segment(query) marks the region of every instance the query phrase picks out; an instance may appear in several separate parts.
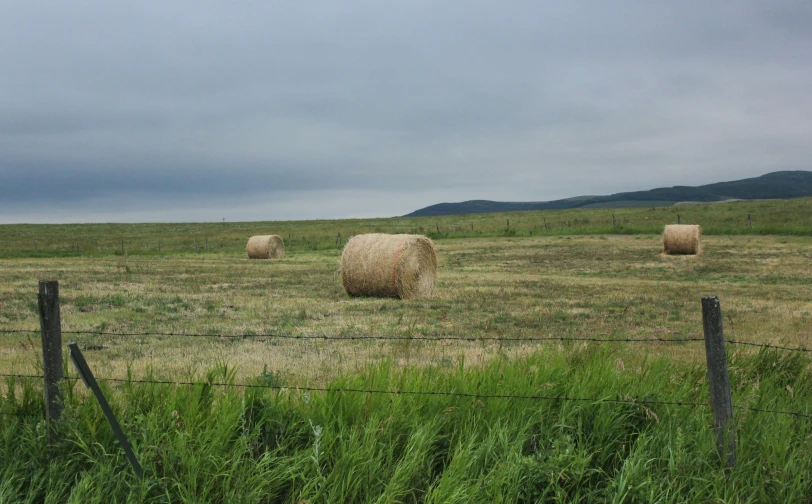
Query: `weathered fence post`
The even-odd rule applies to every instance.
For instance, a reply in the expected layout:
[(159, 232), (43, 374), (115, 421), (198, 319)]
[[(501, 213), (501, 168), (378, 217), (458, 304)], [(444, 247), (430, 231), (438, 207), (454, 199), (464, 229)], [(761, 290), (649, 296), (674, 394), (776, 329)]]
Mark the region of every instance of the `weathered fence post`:
[(49, 427), (49, 444), (53, 444), (57, 439), (54, 423), (60, 418), (63, 406), (63, 402), (59, 386), (63, 378), (61, 332), (59, 293), (57, 281), (39, 281), (39, 288), (38, 301), (43, 357), (44, 393), (46, 420)]
[(713, 424), (717, 439), (717, 450), (721, 459), (725, 462), (727, 467), (731, 468), (735, 465), (736, 457), (736, 442), (733, 418), (733, 406), (729, 380), (721, 313), (719, 298), (715, 296), (707, 296), (702, 298), (702, 304), (703, 324), (711, 403), (713, 414)]
[(615, 215), (613, 212), (612, 217), (612, 227), (614, 228), (616, 226), (616, 222)]
[(681, 223), (681, 219), (680, 214), (677, 215), (678, 219), (676, 220), (678, 220), (677, 224), (680, 224)]
[(748, 227), (751, 228), (752, 228), (752, 223), (750, 214), (747, 214), (747, 219)]
[(436, 223), (436, 226), (437, 234), (440, 234), (439, 223)]
[(209, 238), (205, 237), (205, 250), (208, 250), (208, 239)]
[(507, 229), (510, 229), (510, 222), (509, 218), (506, 219), (507, 223)]
[(124, 245), (124, 240), (121, 240), (121, 248), (122, 254), (125, 250)]
[(546, 222), (546, 217), (543, 217), (545, 231), (549, 230), (548, 229), (547, 220)]
[(336, 244), (341, 244), (341, 235), (340, 230), (337, 234), (336, 240)]

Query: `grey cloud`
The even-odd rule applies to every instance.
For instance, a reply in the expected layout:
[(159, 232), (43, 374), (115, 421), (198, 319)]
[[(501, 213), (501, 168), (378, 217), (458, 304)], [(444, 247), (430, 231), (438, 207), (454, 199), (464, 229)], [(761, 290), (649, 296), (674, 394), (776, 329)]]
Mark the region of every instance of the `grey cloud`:
[[(201, 195), (246, 201), (262, 194), (296, 193), (303, 209), (334, 192), (345, 213), (354, 200), (337, 196), (353, 189), (409, 194), (417, 204), (431, 197), (535, 200), (745, 177), (787, 167), (809, 168), (812, 104), (807, 97), (812, 78), (812, 9), (804, 3), (737, 0), (666, 2), (584, 0), (576, 2), (407, 1), (285, 2), (142, 2), (122, 5), (88, 0), (40, 5), (29, 3), (0, 4), (0, 212), (20, 214), (23, 203), (63, 200), (78, 208), (82, 200), (101, 193), (144, 199)], [(381, 215), (400, 212), (383, 197), (375, 202)], [(356, 214), (367, 214), (370, 203), (358, 199)]]

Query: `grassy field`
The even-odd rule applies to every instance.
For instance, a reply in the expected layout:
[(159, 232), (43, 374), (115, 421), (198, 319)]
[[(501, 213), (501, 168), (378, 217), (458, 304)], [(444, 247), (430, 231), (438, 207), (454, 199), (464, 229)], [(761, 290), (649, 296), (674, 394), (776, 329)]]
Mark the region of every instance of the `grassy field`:
[[(805, 229), (810, 200), (687, 206), (679, 209), (682, 222), (701, 222), (706, 231), (702, 256), (663, 257), (660, 236), (646, 231), (676, 220), (676, 209), (614, 209), (619, 229), (603, 224), (611, 209), (431, 219), (257, 223), (38, 226), (0, 226), (0, 330), (37, 329), (37, 280), (59, 279), (64, 337), (79, 342), (96, 376), (328, 388), (334, 392), (110, 383), (104, 384), (148, 474), (142, 483), (133, 478), (98, 408), (77, 383), (69, 389), (60, 457), (49, 463), (40, 424), (42, 401), (36, 380), (6, 380), (0, 400), (0, 412), (23, 416), (0, 417), (0, 502), (808, 502), (812, 491), (812, 421), (806, 418), (755, 412), (749, 407), (812, 413), (809, 361), (805, 353), (778, 353), (734, 345), (728, 347), (740, 450), (737, 467), (727, 478), (714, 451), (702, 342), (667, 343), (702, 336), (700, 297), (720, 295), (727, 339), (810, 347), (812, 303), (812, 241)], [(347, 297), (338, 278), (337, 228), (344, 239), (357, 231), (427, 231), (434, 223), (440, 266), (438, 297), (423, 302)], [(0, 334), (0, 373), (36, 374), (41, 352), (37, 333)], [(279, 261), (248, 261), (243, 248), (250, 233), (289, 232), (287, 258)], [(338, 388), (586, 398), (582, 401), (339, 392)], [(514, 338), (660, 339), (652, 343), (528, 342)], [(615, 402), (634, 399), (691, 403), (687, 406)], [(123, 333), (172, 333), (209, 336), (127, 336)], [(398, 337), (398, 341), (341, 339), (353, 336)], [(321, 336), (325, 339), (281, 339), (266, 335)], [(23, 249), (36, 238), (38, 251)], [(433, 343), (420, 337), (447, 337)], [(768, 228), (785, 234), (761, 235)]]
[[(788, 200), (745, 201), (724, 203), (662, 207), (540, 211), (431, 217), (295, 221), (138, 224), (0, 225), (0, 258), (71, 256), (104, 256), (116, 253), (132, 255), (161, 255), (188, 252), (244, 251), (247, 238), (256, 234), (279, 234), (285, 239), (286, 247), (293, 250), (340, 249), (347, 238), (355, 234), (370, 232), (425, 234), (433, 238), (474, 237), (582, 235), (587, 234), (660, 234), (663, 225), (677, 222), (701, 224), (706, 234), (752, 234), (812, 236), (812, 197)], [(616, 226), (612, 227), (613, 214)]]
[[(88, 358), (105, 376), (122, 376), (129, 365), (137, 376), (149, 370), (170, 377), (202, 371), (221, 360), (238, 367), (240, 375), (255, 376), (267, 367), (293, 384), (316, 379), (320, 384), (348, 371), (359, 370), (371, 362), (392, 357), (398, 365), (441, 363), (452, 367), (461, 354), (473, 365), (497, 353), (524, 354), (539, 345), (517, 342), (333, 341), (334, 336), (439, 336), (453, 338), (593, 337), (609, 339), (701, 337), (700, 297), (717, 293), (722, 301), (728, 338), (809, 347), (812, 306), (812, 272), (808, 267), (812, 245), (807, 237), (733, 236), (705, 237), (705, 253), (697, 257), (661, 256), (659, 236), (653, 235), (580, 236), (452, 239), (437, 241), (440, 260), (439, 293), (435, 299), (420, 301), (347, 297), (337, 276), (339, 250), (291, 251), (283, 261), (252, 261), (235, 252), (157, 256), (122, 256), (3, 260), (0, 264), (0, 329), (37, 329), (36, 296), (38, 279), (60, 280), (63, 330), (126, 333), (174, 333), (224, 335), (280, 334), (298, 336), (326, 336), (325, 340), (159, 336), (65, 335), (94, 350)], [(6, 335), (0, 348), (0, 369), (32, 370), (39, 355), (37, 334)], [(645, 346), (645, 352), (667, 352), (672, 358), (703, 359), (701, 344), (651, 344)]]
[[(648, 358), (639, 366), (624, 365), (625, 352), (600, 348), (560, 350), (548, 349), (518, 360), (498, 359), (481, 368), (414, 367), (396, 370), (386, 362), (335, 381), (328, 393), (213, 388), (207, 385), (187, 386), (131, 384), (105, 388), (146, 472), (143, 480), (135, 479), (97, 405), (78, 394), (80, 384), (69, 390), (60, 443), (48, 453), (44, 428), (36, 422), (41, 406), (41, 394), (31, 386), (0, 402), (5, 411), (29, 412), (33, 417), (6, 417), (0, 425), (0, 502), (155, 502), (315, 503), (376, 502), (489, 503), (494, 502), (753, 502), (810, 502), (812, 462), (810, 458), (812, 419), (753, 412), (745, 407), (796, 409), (812, 400), (807, 360), (767, 352), (739, 356), (731, 362), (739, 448), (736, 468), (729, 472), (722, 469), (715, 449), (710, 413), (707, 407), (612, 402), (632, 398), (702, 403), (707, 394), (704, 367), (679, 365), (666, 358)], [(601, 398), (587, 401), (351, 393), (336, 390), (341, 387), (392, 390), (442, 390), (483, 394), (535, 395)], [(209, 373), (212, 380), (229, 381), (229, 372), (221, 368)]]

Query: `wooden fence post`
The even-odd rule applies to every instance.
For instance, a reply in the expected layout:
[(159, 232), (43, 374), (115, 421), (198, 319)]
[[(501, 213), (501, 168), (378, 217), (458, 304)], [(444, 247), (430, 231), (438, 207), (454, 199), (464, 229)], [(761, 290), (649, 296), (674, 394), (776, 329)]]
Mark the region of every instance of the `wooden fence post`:
[(679, 213), (677, 216), (678, 217), (678, 221), (677, 224), (680, 224), (681, 222), (681, 218)]
[(735, 429), (733, 419), (733, 406), (728, 373), (720, 304), (718, 296), (707, 296), (702, 298), (702, 304), (703, 324), (711, 403), (713, 414), (713, 424), (717, 440), (717, 452), (728, 468), (732, 468), (735, 464), (736, 458), (736, 444)]
[(49, 444), (53, 444), (58, 439), (54, 424), (61, 416), (63, 402), (59, 386), (63, 378), (61, 332), (60, 309), (58, 285), (58, 281), (39, 281), (38, 303), (43, 356), (44, 393), (46, 420), (49, 427)]
[(436, 228), (438, 236), (440, 234), (439, 223), (436, 223)]
[(752, 223), (750, 214), (747, 214), (747, 219), (748, 227), (751, 228), (752, 228)]
[(616, 225), (615, 215), (613, 212), (612, 217), (612, 227), (614, 228)]
[(510, 223), (509, 218), (506, 219), (507, 223), (507, 229), (510, 229)]

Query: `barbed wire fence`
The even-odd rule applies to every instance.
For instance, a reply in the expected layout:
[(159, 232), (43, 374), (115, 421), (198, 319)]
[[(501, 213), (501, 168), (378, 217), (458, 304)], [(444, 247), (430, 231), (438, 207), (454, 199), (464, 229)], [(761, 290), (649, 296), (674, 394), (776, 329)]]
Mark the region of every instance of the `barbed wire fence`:
[[(485, 400), (505, 400), (632, 404), (645, 407), (668, 406), (710, 409), (713, 413), (719, 453), (735, 453), (735, 444), (731, 446), (724, 433), (732, 426), (733, 410), (724, 344), (789, 352), (809, 353), (812, 349), (731, 339), (725, 339), (721, 329), (721, 311), (716, 296), (703, 298), (703, 315), (704, 337), (648, 338), (610, 338), (539, 336), (532, 337), (490, 336), (465, 337), (412, 335), (406, 336), (287, 334), (280, 332), (248, 333), (244, 334), (91, 330), (62, 330), (59, 314), (58, 282), (40, 282), (40, 297), (39, 301), (41, 328), (0, 328), (0, 334), (42, 334), (43, 347), (59, 348), (58, 354), (49, 358), (46, 351), (43, 356), (43, 374), (0, 372), (0, 377), (9, 380), (32, 380), (44, 380), (46, 395), (44, 419), (49, 424), (59, 417), (61, 410), (57, 397), (48, 397), (47, 390), (64, 380), (80, 380), (77, 376), (62, 377), (61, 334), (123, 338), (209, 338), (270, 341), (281, 340), (353, 342), (375, 341), (396, 342), (497, 343), (522, 343), (533, 344), (559, 342), (610, 344), (683, 344), (704, 342), (708, 359), (710, 402), (607, 397), (578, 397), (537, 394), (494, 394), (448, 390), (418, 390), (333, 386), (291, 385), (208, 380), (204, 381), (140, 378), (111, 376), (94, 378), (97, 382), (120, 383), (135, 385), (203, 386), (222, 388), (281, 390), (304, 392), (417, 396), (436, 396)], [(789, 411), (737, 405), (736, 408), (758, 413), (809, 419), (812, 415), (801, 411)], [(42, 421), (43, 416), (0, 410), (0, 417), (35, 417)], [(721, 362), (712, 362), (711, 355), (713, 351), (722, 356)], [(727, 462), (730, 467), (735, 463), (735, 457)], [(706, 304), (712, 308), (706, 314)], [(714, 327), (714, 319), (718, 322), (718, 328)]]
[[(710, 403), (705, 403), (685, 401), (674, 401), (639, 399), (621, 399), (602, 397), (574, 397), (541, 395), (491, 394), (426, 390), (395, 390), (342, 387), (328, 387), (275, 385), (205, 381), (139, 379), (135, 378), (97, 377), (96, 381), (112, 383), (162, 385), (179, 386), (207, 386), (221, 388), (265, 389), (270, 390), (293, 390), (303, 392), (331, 392), (392, 395), (440, 396), (485, 399), (508, 399), (610, 403), (642, 405), (657, 405), (680, 406), (695, 408), (711, 408)], [(743, 407), (749, 411), (786, 415), (812, 419), (812, 415), (799, 412), (747, 407)], [(0, 373), (0, 377), (20, 379), (43, 379), (42, 375), (9, 373)], [(80, 377), (66, 377), (65, 380), (79, 381)], [(16, 413), (1, 413), (7, 415), (26, 416)]]

